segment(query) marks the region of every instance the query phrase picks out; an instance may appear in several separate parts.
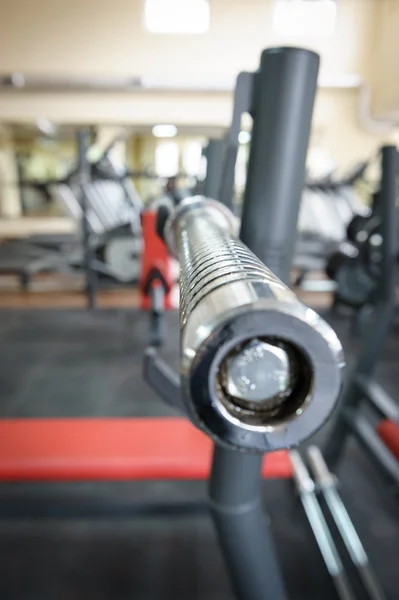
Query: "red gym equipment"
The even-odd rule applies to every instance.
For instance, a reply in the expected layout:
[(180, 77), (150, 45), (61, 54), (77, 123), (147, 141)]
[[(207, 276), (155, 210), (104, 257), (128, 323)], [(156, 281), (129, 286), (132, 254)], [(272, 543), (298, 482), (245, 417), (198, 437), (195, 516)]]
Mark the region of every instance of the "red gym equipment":
[(157, 211), (146, 209), (141, 215), (143, 242), (143, 248), (139, 286), (140, 294), (140, 307), (150, 313), (150, 345), (155, 346), (161, 346), (163, 342), (162, 317), (164, 311), (176, 308), (173, 298), (173, 291), (176, 281), (174, 265), (175, 261), (171, 256), (163, 240), (157, 234)]
[[(35, 481), (40, 482), (150, 480), (204, 480), (209, 477), (212, 457), (212, 441), (184, 418), (166, 418), (133, 418), (129, 419), (113, 418), (9, 419), (0, 421), (0, 481)], [(266, 478), (291, 478), (291, 465), (286, 451), (279, 451), (264, 457), (262, 475)]]

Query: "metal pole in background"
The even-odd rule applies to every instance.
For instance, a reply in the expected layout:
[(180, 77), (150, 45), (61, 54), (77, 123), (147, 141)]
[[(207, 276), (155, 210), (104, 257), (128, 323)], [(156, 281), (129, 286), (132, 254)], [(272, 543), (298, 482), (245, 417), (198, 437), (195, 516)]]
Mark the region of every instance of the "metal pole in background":
[(84, 268), (86, 280), (87, 307), (91, 310), (96, 309), (96, 274), (92, 266), (92, 250), (90, 242), (90, 227), (88, 219), (88, 203), (85, 189), (90, 181), (90, 166), (87, 157), (87, 152), (89, 144), (89, 136), (88, 131), (82, 129), (77, 132), (78, 162), (78, 169), (80, 196), (79, 200), (82, 210), (82, 228), (83, 238), (84, 260)]
[(22, 157), (20, 153), (16, 153), (15, 155), (17, 175), (18, 181), (18, 188), (20, 196), (20, 200), (22, 212), (22, 215), (25, 216), (29, 214), (28, 204), (26, 200), (26, 187), (24, 184), (24, 173), (23, 166)]
[(398, 182), (399, 155), (396, 146), (384, 146), (382, 149), (382, 173), (380, 195), (381, 229), (382, 242), (382, 262), (381, 285), (379, 292), (380, 299), (388, 303), (394, 303), (397, 244), (396, 202)]
[(317, 484), (324, 498), (338, 530), (342, 538), (353, 563), (356, 567), (364, 587), (367, 591), (370, 600), (386, 600), (385, 595), (371, 567), (368, 557), (354, 525), (338, 492), (336, 478), (329, 470), (325, 462), (322, 454), (318, 447), (314, 446), (310, 446), (307, 450), (307, 456)]
[[(344, 451), (347, 439), (355, 419), (359, 425), (356, 412), (359, 404), (364, 396), (357, 383), (357, 376), (360, 375), (371, 378), (395, 311), (395, 278), (397, 245), (396, 234), (396, 201), (398, 178), (398, 167), (399, 161), (397, 148), (393, 146), (383, 146), (382, 151), (382, 170), (380, 198), (382, 249), (381, 274), (378, 284), (378, 296), (372, 320), (366, 330), (362, 339), (360, 355), (354, 368), (349, 378), (341, 400), (339, 412), (336, 418), (323, 452), (326, 461), (330, 469), (335, 469)], [(395, 472), (395, 466), (393, 462), (392, 467), (388, 466), (387, 470)], [(369, 442), (376, 447), (375, 442)]]
[[(252, 139), (244, 201), (241, 237), (248, 247), (281, 279), (287, 283), (289, 279), (305, 166), (320, 58), (310, 51), (292, 48), (271, 48), (263, 52), (253, 91), (253, 120)], [(231, 451), (215, 444), (210, 485), (210, 502), (212, 514), (231, 579), (237, 596), (241, 600), (283, 600), (287, 597), (266, 518), (261, 508), (261, 470), (262, 456)]]
[(218, 139), (209, 139), (208, 144), (204, 149), (203, 153), (207, 161), (206, 176), (204, 182), (204, 186), (203, 195), (209, 198), (218, 199), (219, 190), (220, 190), (224, 159), (226, 148), (226, 140), (223, 138)]
[(315, 485), (298, 451), (290, 450), (290, 458), (293, 469), (293, 477), (304, 508), (305, 512), (328, 571), (335, 586), (338, 597), (342, 600), (357, 600), (350, 585), (349, 581), (327, 523), (318, 501), (315, 490)]
[(263, 513), (261, 498), (261, 479), (259, 475), (263, 456), (243, 453), (215, 447), (210, 484), (210, 508), (211, 512), (236, 596), (240, 600), (285, 600), (286, 596), (278, 562), (266, 519)]
[(396, 146), (382, 146), (382, 168), (380, 196), (381, 234), (382, 239), (381, 254), (381, 274), (378, 284), (378, 296), (373, 320), (362, 341), (361, 357), (356, 368), (357, 373), (370, 377), (375, 368), (381, 348), (386, 338), (395, 308), (395, 288), (397, 245), (396, 209), (399, 157)]
[(250, 112), (253, 90), (254, 74), (247, 72), (240, 72), (237, 78), (234, 95), (233, 112), (231, 124), (226, 139), (226, 144), (219, 190), (217, 194), (217, 199), (235, 213), (236, 211), (234, 195), (235, 181), (235, 171), (238, 152), (239, 141), (238, 141), (241, 125), (242, 115), (247, 112)]
[(304, 183), (306, 159), (319, 65), (319, 55), (304, 49), (280, 47), (267, 49), (262, 53), (260, 70), (256, 73), (252, 106), (253, 126), (241, 230), (241, 239), (283, 282), (288, 283), (294, 250), (299, 207)]

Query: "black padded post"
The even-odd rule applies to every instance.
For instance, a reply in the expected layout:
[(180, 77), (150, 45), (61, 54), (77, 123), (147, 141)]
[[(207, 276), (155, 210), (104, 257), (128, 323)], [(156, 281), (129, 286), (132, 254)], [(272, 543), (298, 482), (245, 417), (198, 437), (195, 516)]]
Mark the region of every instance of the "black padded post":
[[(246, 245), (282, 280), (288, 284), (294, 245), (299, 206), (304, 180), (306, 158), (320, 57), (312, 52), (294, 48), (271, 48), (262, 53), (260, 69), (256, 76), (252, 98), (253, 130), (244, 202), (241, 236)], [(268, 526), (268, 521), (262, 510), (260, 469), (262, 456), (231, 451), (216, 445), (214, 453), (210, 489), (210, 507), (237, 598), (244, 600), (285, 600), (286, 594)]]
[(304, 182), (306, 158), (318, 75), (319, 59), (317, 54), (304, 49), (282, 47), (266, 49), (262, 54), (260, 68), (256, 76), (252, 104), (253, 126), (241, 231), (241, 239), (283, 282), (288, 283), (296, 236), (296, 230), (300, 201)]
[(381, 235), (383, 239), (382, 250), (382, 262), (381, 283), (379, 291), (379, 300), (391, 303), (394, 302), (397, 246), (396, 200), (397, 196), (399, 161), (397, 148), (394, 146), (384, 146), (382, 149), (382, 173), (380, 195), (381, 229)]
[(268, 521), (265, 517), (261, 500), (261, 480), (259, 474), (263, 456), (243, 453), (216, 447), (214, 455), (210, 486), (210, 508), (236, 596), (240, 600), (287, 600), (277, 558), (268, 526)]
[(204, 182), (204, 188), (203, 195), (209, 198), (218, 199), (218, 195), (220, 190), (226, 146), (226, 140), (222, 138), (218, 139), (214, 138), (209, 140), (207, 147), (204, 150), (204, 155), (207, 160), (207, 165), (206, 176)]

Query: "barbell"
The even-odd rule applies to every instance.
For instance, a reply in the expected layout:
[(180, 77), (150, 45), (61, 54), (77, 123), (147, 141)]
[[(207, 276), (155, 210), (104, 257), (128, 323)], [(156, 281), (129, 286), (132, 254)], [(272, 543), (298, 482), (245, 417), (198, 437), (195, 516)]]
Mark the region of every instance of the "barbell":
[(341, 344), (331, 327), (312, 310), (300, 302), (293, 292), (276, 277), (237, 237), (238, 227), (235, 217), (225, 206), (216, 201), (199, 196), (185, 199), (167, 218), (163, 215), (158, 228), (170, 250), (180, 261), (181, 384), (184, 401), (190, 420), (218, 443), (230, 448), (249, 451), (265, 452), (293, 446), (314, 433), (328, 418), (337, 401), (341, 387), (344, 363)]

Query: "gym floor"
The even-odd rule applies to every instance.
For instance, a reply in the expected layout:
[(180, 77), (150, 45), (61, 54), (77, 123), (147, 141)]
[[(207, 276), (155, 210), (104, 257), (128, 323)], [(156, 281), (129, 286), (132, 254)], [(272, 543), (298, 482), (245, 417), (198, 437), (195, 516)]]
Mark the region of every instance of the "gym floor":
[[(125, 600), (158, 600), (173, 598), (196, 600), (225, 600), (233, 598), (210, 519), (206, 513), (185, 516), (125, 518), (116, 519), (34, 520), (0, 520), (0, 599), (5, 600)], [(35, 310), (30, 308), (0, 309), (0, 417), (51, 416), (158, 416), (173, 414), (143, 382), (141, 375), (142, 353), (148, 342), (148, 320), (136, 309), (106, 309), (91, 313), (79, 308)], [(398, 597), (399, 507), (385, 481), (356, 444), (351, 442), (339, 472), (342, 495), (388, 598), (394, 600)], [(289, 595), (292, 600), (336, 600), (336, 595), (291, 481), (264, 482), (264, 498)], [(138, 482), (134, 483), (44, 485), (12, 484), (0, 485), (0, 502), (45, 498), (49, 505), (68, 500), (118, 507), (142, 500), (173, 502), (191, 499), (202, 500), (206, 497), (206, 485), (198, 482)], [(397, 339), (393, 330), (379, 362), (378, 379), (394, 395), (399, 382)], [(167, 316), (167, 344), (161, 353), (173, 367), (178, 365), (178, 315), (170, 312)], [(355, 355), (356, 342), (349, 337), (349, 320), (326, 315), (344, 344), (349, 362)], [(326, 428), (316, 435), (320, 444), (327, 433)], [(366, 598), (359, 588), (359, 599)]]

